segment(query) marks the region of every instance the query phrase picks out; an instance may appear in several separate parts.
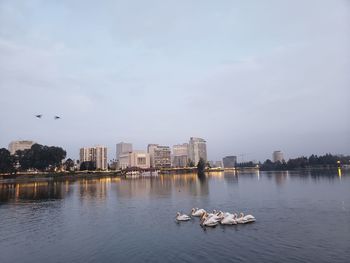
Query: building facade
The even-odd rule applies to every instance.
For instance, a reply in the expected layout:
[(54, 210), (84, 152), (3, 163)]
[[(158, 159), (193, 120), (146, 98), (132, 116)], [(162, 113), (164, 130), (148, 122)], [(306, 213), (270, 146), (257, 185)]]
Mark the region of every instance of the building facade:
[(201, 157), (206, 163), (207, 159), (207, 155), (206, 142), (204, 139), (200, 138), (191, 137), (189, 143), (189, 159), (196, 165), (197, 165)]
[(160, 146), (158, 145), (154, 150), (154, 157), (153, 155), (154, 167), (157, 168), (170, 168), (171, 166), (171, 150), (169, 146)]
[(121, 142), (117, 144), (116, 145), (116, 158), (117, 162), (119, 160), (119, 156), (122, 154), (128, 153), (133, 151), (133, 147), (131, 143), (127, 143)]
[(137, 167), (142, 169), (146, 169), (150, 168), (150, 155), (144, 151), (136, 151), (132, 152), (126, 153), (120, 155), (119, 162), (119, 168), (122, 169)]
[(282, 162), (284, 159), (283, 153), (280, 151), (274, 151), (272, 155), (273, 161), (274, 162)]
[(188, 143), (185, 143), (183, 144), (174, 145), (173, 147), (172, 164), (173, 167), (177, 167), (181, 168), (182, 167), (187, 167), (188, 163)]
[(107, 147), (101, 146), (97, 146), (93, 149), (95, 149), (96, 163), (96, 169), (99, 170), (108, 170), (107, 155)]
[(34, 141), (24, 140), (20, 141), (13, 141), (9, 144), (8, 149), (11, 155), (14, 155), (18, 150), (22, 151), (24, 150), (31, 149), (32, 145), (36, 144), (35, 143)]
[(107, 156), (107, 147), (103, 146), (97, 146), (95, 147), (85, 147), (80, 149), (80, 164), (84, 162), (92, 162), (94, 163), (97, 170), (106, 170), (108, 169)]
[(226, 168), (235, 168), (237, 163), (237, 156), (227, 156), (223, 158), (223, 167)]
[(154, 156), (155, 149), (158, 147), (158, 144), (148, 144), (147, 149), (147, 153), (149, 153), (150, 159), (150, 165), (151, 167), (155, 167)]

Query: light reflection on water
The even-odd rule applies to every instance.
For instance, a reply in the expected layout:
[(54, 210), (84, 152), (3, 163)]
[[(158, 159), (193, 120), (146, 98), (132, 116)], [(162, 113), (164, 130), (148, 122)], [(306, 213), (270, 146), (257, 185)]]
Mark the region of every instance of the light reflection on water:
[[(348, 171), (325, 171), (286, 172), (220, 172), (212, 173), (203, 178), (198, 178), (196, 174), (176, 175), (161, 175), (157, 177), (84, 179), (19, 183), (0, 183), (0, 262), (106, 262), (117, 261), (138, 262), (142, 261), (161, 262), (198, 262), (238, 261), (245, 262), (345, 262), (350, 256), (350, 177)], [(256, 224), (203, 230), (196, 220), (183, 224), (176, 224), (173, 219), (177, 211), (189, 212), (192, 207), (202, 207), (209, 210), (218, 209), (229, 211), (252, 213), (258, 220)]]

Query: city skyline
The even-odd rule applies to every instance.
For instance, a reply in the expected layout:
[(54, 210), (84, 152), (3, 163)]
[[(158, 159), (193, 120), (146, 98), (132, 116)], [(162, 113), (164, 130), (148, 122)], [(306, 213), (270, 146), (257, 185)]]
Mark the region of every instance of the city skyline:
[[(150, 141), (163, 145), (172, 145), (185, 141), (191, 136), (200, 136), (208, 141), (208, 159), (213, 160), (232, 154), (244, 154), (247, 160), (263, 160), (271, 158), (271, 152), (280, 148), (287, 158), (303, 155), (332, 153), (337, 154), (350, 154), (349, 84), (350, 52), (350, 5), (348, 1), (268, 1), (264, 2), (204, 1), (200, 3), (185, 1), (136, 1), (132, 3), (117, 1), (105, 1), (101, 4), (88, 4), (84, 1), (35, 2), (5, 1), (0, 2), (0, 147), (5, 147), (13, 140), (31, 140), (48, 145), (58, 145), (67, 150), (68, 155), (77, 158), (81, 145), (103, 144), (111, 151), (117, 141), (132, 141), (136, 149), (144, 149)], [(55, 121), (53, 116), (61, 116)]]

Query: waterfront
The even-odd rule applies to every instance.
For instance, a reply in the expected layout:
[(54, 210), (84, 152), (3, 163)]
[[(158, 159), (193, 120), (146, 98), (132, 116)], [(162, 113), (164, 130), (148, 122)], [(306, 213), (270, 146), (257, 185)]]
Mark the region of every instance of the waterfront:
[[(341, 173), (335, 171), (285, 172), (213, 173), (202, 179), (193, 174), (124, 179), (119, 177), (94, 179), (86, 179), (0, 184), (0, 262), (146, 262), (217, 262), (221, 261), (238, 262), (346, 262), (350, 255), (350, 173), (345, 171)], [(188, 213), (193, 207), (250, 213), (257, 217), (257, 222), (249, 225), (223, 226), (205, 230), (200, 227), (196, 218), (190, 222), (177, 224), (174, 219), (177, 211)]]

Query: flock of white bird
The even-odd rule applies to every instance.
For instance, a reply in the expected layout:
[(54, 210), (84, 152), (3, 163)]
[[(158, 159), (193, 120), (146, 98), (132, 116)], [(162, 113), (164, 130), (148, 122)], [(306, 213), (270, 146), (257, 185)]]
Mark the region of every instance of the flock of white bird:
[(201, 226), (215, 227), (219, 224), (225, 225), (229, 225), (244, 224), (254, 222), (256, 221), (255, 217), (251, 215), (245, 215), (242, 213), (239, 214), (239, 216), (235, 213), (224, 212), (220, 211), (218, 213), (215, 209), (212, 213), (208, 213), (206, 210), (197, 208), (193, 208), (191, 212), (191, 216), (189, 216), (185, 214), (180, 214), (182, 213), (178, 212), (176, 217), (176, 221), (187, 221), (191, 220), (191, 217), (200, 217), (200, 222)]

